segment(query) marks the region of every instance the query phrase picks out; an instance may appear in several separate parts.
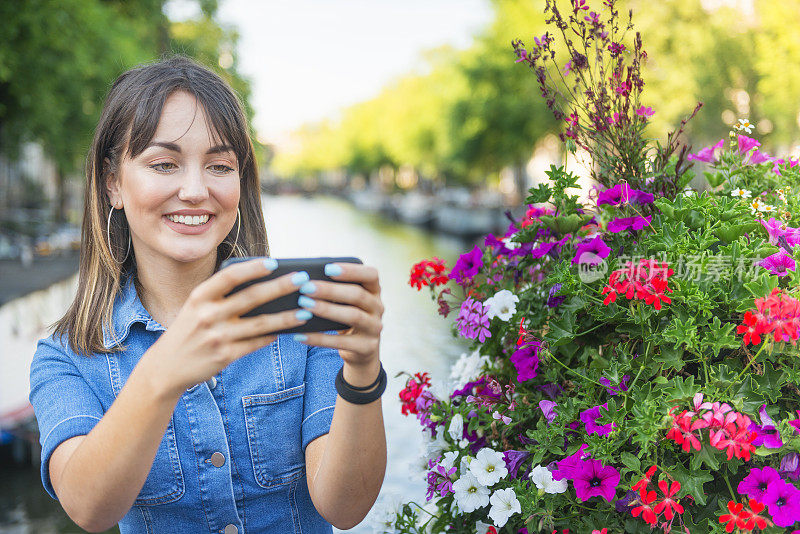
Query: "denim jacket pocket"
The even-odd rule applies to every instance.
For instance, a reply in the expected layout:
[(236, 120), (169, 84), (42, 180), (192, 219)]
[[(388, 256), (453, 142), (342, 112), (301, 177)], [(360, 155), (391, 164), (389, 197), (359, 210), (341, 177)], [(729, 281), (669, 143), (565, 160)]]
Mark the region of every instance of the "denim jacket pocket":
[(272, 393), (250, 395), (242, 397), (247, 435), (256, 482), (263, 488), (269, 488), (291, 482), (301, 475), (305, 464), (301, 443), (301, 428), (305, 383)]
[(175, 501), (181, 498), (185, 490), (185, 485), (179, 458), (172, 417), (156, 453), (151, 469), (143, 486), (134, 504), (143, 506), (163, 504)]

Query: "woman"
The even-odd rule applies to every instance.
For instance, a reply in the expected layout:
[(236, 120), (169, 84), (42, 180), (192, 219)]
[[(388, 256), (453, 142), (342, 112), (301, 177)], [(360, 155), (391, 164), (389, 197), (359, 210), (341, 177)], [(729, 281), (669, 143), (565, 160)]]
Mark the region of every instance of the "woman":
[[(80, 527), (96, 533), (119, 524), (121, 533), (319, 533), (351, 528), (364, 518), (378, 495), (385, 471), (386, 447), (380, 399), (387, 380), (378, 353), (383, 310), (377, 272), (373, 267), (351, 263), (329, 264), (325, 275), (355, 284), (308, 280), (307, 272), (290, 273), (225, 297), (237, 285), (269, 273), (276, 266), (271, 258), (240, 262), (220, 271), (219, 265), (228, 256), (269, 256), (257, 170), (242, 106), (229, 86), (213, 73), (188, 58), (177, 56), (122, 73), (110, 90), (89, 152), (78, 288), (75, 300), (50, 337), (40, 340), (31, 366), (30, 397), (40, 429), (41, 475), (45, 489)], [(294, 336), (272, 333), (306, 322), (312, 312), (298, 309), (252, 317), (239, 317), (258, 305), (299, 289), (314, 314), (350, 325), (348, 330)]]

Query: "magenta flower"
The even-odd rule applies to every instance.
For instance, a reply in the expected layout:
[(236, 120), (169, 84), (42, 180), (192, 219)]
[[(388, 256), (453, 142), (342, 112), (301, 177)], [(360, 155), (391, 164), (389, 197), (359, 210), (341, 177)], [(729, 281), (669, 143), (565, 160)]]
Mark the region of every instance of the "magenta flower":
[(635, 110), (635, 112), (638, 116), (647, 117), (651, 116), (655, 113), (652, 107), (648, 107), (642, 106)]
[(640, 204), (648, 204), (654, 201), (654, 195), (640, 190), (633, 189), (627, 184), (618, 184), (604, 191), (598, 193), (597, 204), (599, 206), (604, 204), (615, 205), (636, 202)]
[(491, 337), (491, 333), (488, 328), (489, 324), (488, 309), (479, 301), (475, 300), (471, 297), (467, 297), (462, 304), (456, 320), (459, 334), (469, 339), (473, 339), (478, 338), (480, 342), (484, 342), (487, 338)]
[[(603, 262), (601, 258), (607, 258), (611, 250), (604, 242), (601, 236), (585, 240), (575, 246), (576, 253), (572, 261), (573, 264), (582, 264), (597, 265)], [(592, 255), (583, 256), (589, 253)]]
[(782, 527), (788, 527), (793, 525), (800, 517), (800, 491), (791, 484), (781, 480), (770, 485), (763, 497), (762, 503), (768, 506), (768, 509), (775, 525)]
[(613, 396), (617, 395), (621, 391), (627, 391), (627, 381), (631, 378), (630, 375), (623, 375), (622, 379), (618, 386), (612, 386), (611, 382), (608, 378), (602, 377), (598, 381), (605, 386), (606, 386), (608, 393)]
[(761, 224), (765, 227), (769, 235), (769, 240), (770, 244), (776, 245), (787, 251), (800, 243), (800, 228), (784, 227), (782, 222), (771, 217), (768, 221), (760, 220)]
[(577, 452), (557, 462), (556, 463), (556, 468), (553, 472), (553, 479), (559, 481), (565, 478), (571, 480), (575, 478), (579, 472), (584, 458), (589, 456), (584, 450), (589, 446), (583, 443)]
[(544, 399), (544, 400), (539, 401), (538, 405), (542, 411), (544, 416), (548, 422), (548, 424), (553, 422), (553, 421), (557, 415), (555, 411), (555, 407), (557, 406), (557, 403), (553, 401)]
[(752, 442), (752, 446), (764, 446), (770, 449), (778, 449), (782, 447), (783, 443), (777, 430), (774, 422), (766, 411), (766, 404), (763, 404), (759, 411), (759, 415), (761, 419), (762, 425), (758, 425), (751, 422), (748, 429), (758, 435)]
[(573, 482), (577, 498), (583, 502), (594, 496), (601, 496), (609, 502), (614, 500), (617, 486), (620, 480), (620, 473), (612, 466), (604, 466), (601, 461), (593, 459), (583, 460), (577, 468), (577, 472)]
[(456, 473), (458, 467), (454, 466), (446, 471), (444, 467), (437, 463), (437, 460), (431, 459), (428, 464), (431, 469), (428, 473), (427, 478), (428, 486), (426, 496), (426, 500), (430, 501), (438, 492), (440, 497), (444, 497), (449, 493), (453, 493), (452, 482), (450, 477)]
[(470, 282), (483, 266), (483, 252), (477, 244), (472, 250), (461, 255), (455, 264), (448, 276), (460, 284), (464, 284)]
[(756, 149), (748, 155), (745, 159), (745, 163), (755, 165), (772, 161), (771, 160), (771, 157), (757, 149)]
[(538, 356), (541, 344), (538, 340), (534, 340), (534, 342), (520, 346), (515, 351), (509, 359), (514, 365), (517, 372), (517, 381), (521, 383), (525, 381), (536, 377), (539, 361)]
[(761, 266), (769, 270), (771, 274), (783, 277), (787, 275), (789, 270), (794, 271), (796, 267), (795, 261), (792, 257), (781, 251), (765, 258), (758, 263)]
[(758, 501), (763, 503), (763, 497), (769, 487), (777, 481), (781, 481), (780, 474), (772, 467), (767, 466), (762, 469), (758, 468), (751, 468), (749, 473), (738, 485), (737, 490), (739, 494), (745, 495)]
[(633, 217), (621, 218), (616, 218), (608, 224), (607, 230), (612, 233), (618, 233), (629, 229), (635, 231), (640, 230), (646, 226), (649, 226), (652, 218), (652, 216), (643, 217), (638, 215)]
[(601, 417), (600, 406), (608, 410), (608, 403), (604, 403), (603, 405), (599, 405), (580, 412), (580, 420), (584, 423), (587, 434), (597, 433), (602, 436), (610, 434), (613, 430), (615, 426), (613, 422), (605, 425), (598, 425), (596, 421)]
[(800, 434), (800, 410), (797, 411), (798, 415), (798, 419), (790, 420), (789, 422)]
[(719, 158), (719, 152), (721, 151), (724, 144), (724, 139), (721, 139), (718, 143), (712, 146), (703, 148), (695, 154), (689, 154), (687, 157), (687, 161), (699, 161), (709, 163), (717, 162)]
[(738, 137), (738, 149), (740, 154), (745, 154), (752, 149), (760, 146), (760, 142), (755, 139), (739, 134)]

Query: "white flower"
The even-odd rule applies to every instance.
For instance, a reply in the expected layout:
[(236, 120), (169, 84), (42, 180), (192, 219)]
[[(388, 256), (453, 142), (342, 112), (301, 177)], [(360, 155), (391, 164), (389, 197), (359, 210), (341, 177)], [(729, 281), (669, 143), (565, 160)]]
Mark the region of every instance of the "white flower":
[(368, 524), (373, 527), (373, 532), (377, 534), (394, 534), (398, 531), (394, 528), (397, 515), (402, 509), (404, 503), (402, 498), (399, 494), (393, 493), (391, 494), (381, 494), (377, 499), (375, 504), (368, 514), (369, 519)]
[(495, 451), (489, 447), (484, 447), (476, 453), (476, 458), (470, 462), (469, 467), (470, 470), (481, 484), (490, 487), (507, 475), (508, 471), (502, 453)]
[(489, 516), (493, 521), (495, 525), (499, 528), (504, 526), (508, 520), (510, 516), (516, 513), (521, 513), (521, 506), (512, 487), (495, 491), (490, 498), (491, 508), (489, 512)]
[(500, 240), (508, 250), (513, 250), (521, 246), (521, 243), (512, 241), (510, 240), (517, 234), (512, 234), (511, 236), (505, 237), (501, 239)]
[(477, 348), (469, 355), (462, 353), (458, 361), (452, 366), (450, 378), (455, 381), (458, 388), (463, 387), (466, 383), (476, 380), (481, 373), (481, 370), (485, 363), (489, 363), (490, 359), (487, 355), (481, 355)]
[[(444, 451), (449, 449), (449, 445), (444, 438), (445, 429), (441, 426), (436, 426), (436, 438), (432, 439), (428, 438), (425, 443), (426, 451), (429, 458), (433, 458), (438, 456), (444, 452)], [(427, 431), (423, 435), (428, 436)]]
[(450, 436), (454, 441), (458, 442), (462, 439), (463, 435), (463, 430), (464, 426), (463, 421), (463, 417), (460, 413), (456, 413), (453, 417), (448, 428), (448, 432)]
[(467, 455), (466, 455), (461, 458), (459, 469), (459, 473), (464, 473), (468, 471), (469, 471), (469, 467), (470, 463), (474, 460), (474, 457)]
[(751, 200), (749, 206), (750, 206), (751, 214), (754, 214), (759, 211), (763, 211), (762, 210), (761, 208), (762, 204), (759, 198), (753, 198), (755, 199)]
[(488, 306), (487, 316), (491, 319), (496, 316), (505, 322), (513, 316), (516, 311), (516, 303), (519, 302), (519, 297), (507, 289), (503, 289), (494, 294), (493, 296), (485, 301), (483, 305)]
[(748, 133), (752, 132), (753, 125), (750, 123), (748, 119), (739, 119), (737, 124), (733, 126), (737, 130), (743, 130)]
[(767, 213), (773, 213), (777, 211), (775, 207), (771, 205), (767, 204), (761, 204), (759, 208), (759, 211)]
[(438, 463), (443, 467), (446, 472), (450, 470), (453, 466), (458, 455), (458, 451), (449, 451), (444, 453), (444, 458)]
[(744, 189), (737, 188), (737, 189), (732, 190), (731, 195), (731, 196), (735, 197), (744, 198), (750, 198), (751, 196), (751, 191)]
[(511, 421), (511, 417), (500, 414), (498, 411), (494, 411), (492, 415), (493, 419), (500, 420), (502, 420), (504, 424), (509, 424)]
[(695, 194), (695, 191), (688, 186), (686, 186), (683, 191), (683, 196), (687, 197), (692, 195)]
[(426, 392), (431, 394), (441, 401), (449, 400), (451, 393), (456, 389), (451, 381), (440, 379), (432, 379), (431, 384), (426, 390)]
[(430, 469), (428, 466), (429, 461), (429, 457), (426, 444), (423, 443), (420, 451), (416, 458), (408, 464), (408, 479), (414, 482), (418, 482), (420, 480), (425, 480)]
[(479, 534), (486, 534), (491, 526), (493, 525), (485, 523), (481, 521), (476, 521), (476, 533)]
[(459, 479), (454, 482), (452, 486), (455, 499), (460, 510), (467, 513), (471, 512), (481, 507), (486, 506), (489, 502), (489, 489), (484, 485), (479, 482), (472, 472), (466, 471)]
[(546, 493), (556, 494), (565, 492), (567, 488), (567, 480), (566, 478), (559, 481), (555, 481), (550, 470), (543, 466), (539, 465), (533, 468), (529, 476), (530, 480), (535, 484), (538, 489), (542, 490)]

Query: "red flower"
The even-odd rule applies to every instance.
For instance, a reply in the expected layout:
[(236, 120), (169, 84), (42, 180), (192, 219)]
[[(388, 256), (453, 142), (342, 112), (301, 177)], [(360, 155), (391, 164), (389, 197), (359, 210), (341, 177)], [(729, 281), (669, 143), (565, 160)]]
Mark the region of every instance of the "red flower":
[(753, 526), (748, 526), (752, 521), (752, 513), (748, 510), (744, 509), (744, 505), (733, 501), (729, 501), (727, 507), (730, 513), (720, 516), (719, 521), (721, 523), (727, 523), (726, 528), (726, 532), (732, 532), (735, 528), (739, 528), (747, 530), (752, 530)]
[(632, 486), (632, 491), (638, 491), (642, 489), (646, 489), (650, 482), (653, 475), (657, 469), (657, 465), (654, 465), (649, 468), (644, 477), (637, 482)]
[(442, 284), (446, 284), (449, 280), (448, 274), (443, 274), (446, 269), (445, 261), (439, 258), (434, 256), (433, 260), (424, 260), (416, 264), (412, 267), (409, 281), (409, 285), (416, 288), (419, 292), (423, 286), (436, 286)]
[(750, 431), (749, 428), (751, 422), (748, 417), (737, 412), (731, 412), (726, 416), (725, 423), (719, 430), (710, 430), (709, 439), (711, 445), (720, 450), (727, 450), (727, 457), (729, 461), (734, 456), (749, 462), (751, 453), (755, 451), (752, 441), (757, 437), (757, 433)]
[(698, 451), (702, 448), (699, 440), (694, 431), (705, 426), (705, 421), (699, 420), (692, 422), (692, 415), (685, 410), (678, 417), (672, 412), (678, 407), (674, 407), (668, 412), (673, 418), (673, 425), (666, 435), (667, 439), (672, 439), (679, 445), (681, 445), (684, 452), (689, 452), (693, 448)]
[(653, 526), (657, 521), (657, 516), (650, 504), (656, 500), (657, 495), (655, 491), (648, 491), (643, 488), (639, 490), (640, 495), (639, 500), (640, 505), (635, 507), (631, 510), (631, 514), (635, 517), (637, 517), (641, 514), (644, 521)]
[(615, 302), (619, 294), (624, 294), (628, 300), (641, 300), (658, 310), (662, 309), (662, 303), (671, 304), (671, 299), (664, 293), (673, 291), (668, 286), (668, 278), (674, 273), (664, 261), (660, 264), (654, 260), (646, 259), (641, 259), (638, 264), (628, 260), (625, 268), (614, 271), (610, 275), (608, 283), (602, 290), (602, 295), (607, 295), (604, 301), (605, 305)]
[(663, 500), (659, 501), (654, 510), (656, 514), (660, 514), (663, 511), (667, 520), (671, 520), (673, 517), (673, 511), (678, 514), (683, 514), (684, 508), (672, 497), (680, 490), (681, 486), (679, 482), (673, 481), (670, 486), (666, 480), (662, 480), (658, 482), (658, 486), (664, 496)]
[(756, 311), (745, 311), (744, 322), (737, 327), (737, 333), (744, 334), (743, 343), (748, 344), (760, 344), (762, 334), (772, 333), (775, 342), (790, 341), (794, 346), (800, 335), (800, 301), (776, 288), (767, 297), (755, 299)]
[(750, 509), (747, 511), (751, 514), (751, 518), (748, 520), (745, 528), (752, 529), (757, 526), (758, 528), (762, 530), (772, 523), (758, 514), (765, 509), (765, 505), (753, 499), (749, 499), (749, 505)]
[(415, 373), (414, 377), (410, 377), (407, 381), (405, 388), (399, 392), (399, 397), (403, 404), (401, 410), (403, 415), (413, 414), (417, 413), (416, 401), (426, 386), (431, 386), (430, 379), (427, 372), (423, 373)]
[(756, 345), (761, 343), (761, 339), (760, 334), (765, 332), (764, 326), (751, 311), (746, 311), (744, 317), (744, 322), (737, 327), (737, 333), (740, 334), (745, 333), (743, 340), (745, 345), (750, 344)]

